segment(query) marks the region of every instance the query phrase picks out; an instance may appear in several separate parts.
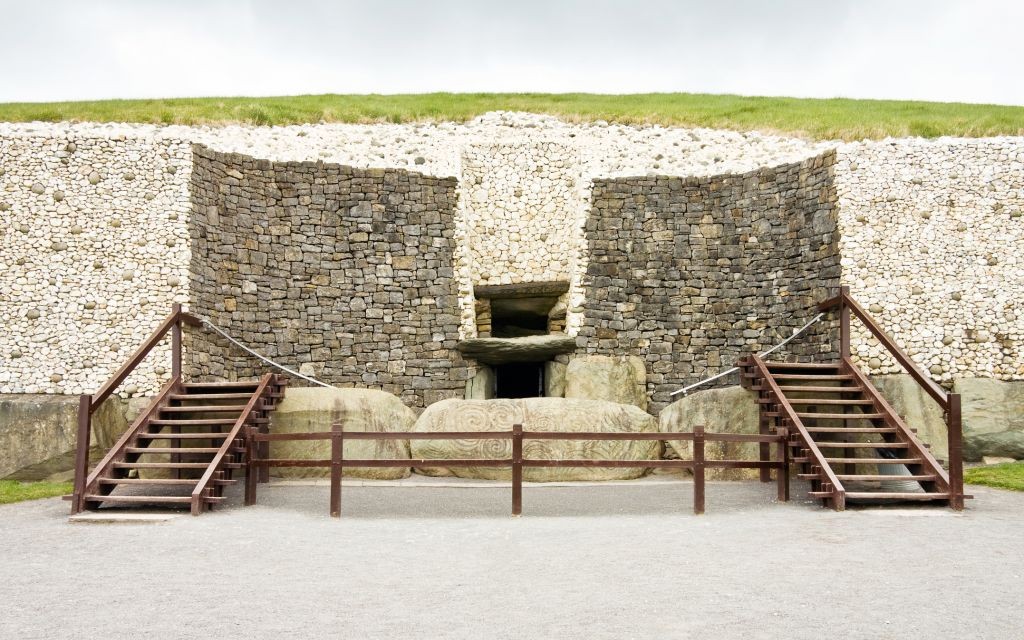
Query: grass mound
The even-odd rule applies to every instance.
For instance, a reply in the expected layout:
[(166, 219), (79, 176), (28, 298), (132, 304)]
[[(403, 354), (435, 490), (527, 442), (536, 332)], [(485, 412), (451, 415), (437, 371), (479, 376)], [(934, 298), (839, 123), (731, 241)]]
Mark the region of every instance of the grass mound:
[(986, 486), (1017, 491), (1024, 491), (1024, 462), (1013, 462), (972, 468), (965, 470), (964, 478), (966, 483)]
[(792, 98), (676, 93), (636, 94), (434, 93), (389, 95), (311, 95), (268, 97), (221, 97), (38, 103), (0, 103), (0, 121), (83, 121), (197, 125), (210, 124), (290, 125), (324, 122), (360, 123), (434, 121), (465, 121), (488, 111), (509, 110), (553, 114), (575, 122), (601, 120), (632, 124), (653, 124), (776, 132), (818, 139), (877, 139), (889, 136), (965, 136), (1024, 135), (1024, 107), (912, 101)]
[(72, 483), (47, 482), (23, 482), (8, 480), (0, 480), (0, 504), (7, 504), (30, 500), (59, 496), (72, 493)]

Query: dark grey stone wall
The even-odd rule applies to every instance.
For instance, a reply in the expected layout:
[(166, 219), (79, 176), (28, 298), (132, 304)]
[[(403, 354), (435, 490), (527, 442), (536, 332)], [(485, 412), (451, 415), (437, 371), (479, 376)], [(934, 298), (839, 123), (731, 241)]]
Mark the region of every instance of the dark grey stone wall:
[[(815, 315), (811, 307), (837, 290), (840, 276), (836, 197), (833, 175), (835, 153), (831, 151), (807, 161), (733, 175), (696, 178), (648, 177), (595, 180), (592, 195), (592, 209), (585, 229), (591, 258), (584, 282), (586, 298), (578, 352), (612, 355), (637, 354), (646, 360), (652, 413), (671, 403), (670, 392), (731, 367), (742, 356), (775, 345)], [(837, 357), (837, 333), (834, 321), (819, 324), (780, 355), (787, 358)], [(736, 384), (732, 375), (722, 382)]]
[[(198, 145), (193, 148), (190, 307), (266, 357), (332, 384), (374, 388), (394, 393), (416, 408), (444, 398), (462, 396), (469, 371), (457, 350), (459, 316), (453, 256), (457, 181), (395, 169), (362, 169), (314, 162), (272, 162), (235, 154), (223, 154)], [(205, 332), (191, 331), (186, 344), (192, 376), (207, 379), (251, 378), (269, 369), (264, 364)]]

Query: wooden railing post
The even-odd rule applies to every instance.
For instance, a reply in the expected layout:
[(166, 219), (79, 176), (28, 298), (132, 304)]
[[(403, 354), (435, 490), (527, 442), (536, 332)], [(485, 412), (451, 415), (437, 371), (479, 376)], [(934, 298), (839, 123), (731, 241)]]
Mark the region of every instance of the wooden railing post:
[(78, 413), (78, 422), (74, 474), (74, 484), (72, 500), (72, 513), (80, 513), (85, 507), (85, 492), (88, 473), (88, 463), (91, 435), (92, 396), (84, 393), (80, 398)]
[(850, 290), (849, 286), (842, 286), (840, 290), (840, 358), (848, 358), (851, 354), (851, 332), (850, 321), (851, 317), (850, 308), (847, 302), (850, 295)]
[(694, 460), (693, 470), (694, 480), (694, 514), (699, 515), (705, 513), (705, 433), (704, 426), (699, 425), (694, 427), (694, 436), (693, 440)]
[(962, 445), (962, 422), (961, 393), (948, 393), (947, 398), (948, 405), (947, 422), (947, 439), (949, 463), (948, 475), (949, 479), (950, 503), (951, 508), (958, 511), (964, 509)]
[(344, 430), (343, 423), (339, 421), (332, 424), (331, 453), (330, 500), (330, 516), (338, 518), (341, 514), (341, 485), (342, 481), (344, 436)]
[[(172, 308), (172, 314), (174, 321), (171, 330), (171, 378), (180, 378), (182, 365), (182, 334), (181, 303), (173, 303)], [(181, 456), (178, 452), (171, 455), (171, 462), (176, 464), (181, 462)], [(181, 448), (182, 442), (180, 438), (174, 438), (172, 442), (172, 448)], [(182, 468), (175, 468), (173, 474), (176, 479), (182, 479)], [(174, 425), (171, 429), (172, 434), (181, 434), (181, 425)]]
[(523, 465), (523, 428), (522, 424), (514, 424), (512, 436), (512, 516), (520, 516), (522, 511), (522, 487)]
[(777, 448), (777, 460), (780, 466), (777, 470), (777, 477), (778, 500), (784, 502), (789, 501), (790, 496), (789, 460), (788, 437), (788, 430), (784, 427), (779, 427), (776, 432), (779, 437)]
[(182, 334), (181, 303), (174, 303), (172, 306), (172, 314), (174, 318), (174, 323), (171, 330), (172, 336), (171, 354), (172, 358), (171, 367), (171, 375), (173, 379), (181, 375), (182, 361)]
[(250, 506), (255, 505), (257, 500), (257, 449), (255, 439), (255, 429), (251, 426), (246, 428), (245, 442), (247, 463), (246, 469), (245, 492), (245, 505)]

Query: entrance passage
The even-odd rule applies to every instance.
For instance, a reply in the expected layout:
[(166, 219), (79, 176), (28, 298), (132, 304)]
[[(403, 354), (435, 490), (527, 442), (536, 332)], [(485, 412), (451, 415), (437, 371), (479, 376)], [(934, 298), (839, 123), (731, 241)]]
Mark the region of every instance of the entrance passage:
[(542, 397), (544, 393), (544, 363), (538, 362), (529, 362), (525, 363), (512, 363), (495, 366), (495, 398), (519, 398)]

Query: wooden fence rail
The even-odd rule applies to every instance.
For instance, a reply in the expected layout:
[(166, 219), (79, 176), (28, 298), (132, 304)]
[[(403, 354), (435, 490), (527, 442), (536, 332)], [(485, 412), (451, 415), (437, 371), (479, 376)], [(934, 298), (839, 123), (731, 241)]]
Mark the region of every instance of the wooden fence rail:
[[(335, 423), (330, 431), (267, 434), (251, 429), (246, 433), (247, 467), (245, 491), (245, 505), (256, 504), (258, 472), (273, 467), (330, 467), (330, 513), (332, 517), (341, 517), (341, 471), (347, 467), (512, 467), (512, 515), (519, 516), (522, 511), (523, 468), (582, 467), (626, 468), (631, 467), (683, 468), (692, 470), (694, 478), (694, 514), (703, 514), (705, 510), (705, 471), (709, 468), (731, 468), (776, 469), (777, 493), (779, 501), (788, 501), (790, 493), (788, 431), (782, 427), (774, 434), (726, 434), (706, 432), (700, 425), (691, 432), (626, 433), (525, 431), (521, 424), (514, 425), (510, 431), (411, 432), (362, 432), (345, 431), (342, 424)], [(625, 440), (683, 440), (693, 442), (693, 458), (689, 460), (605, 460), (585, 459), (551, 460), (523, 458), (523, 440), (591, 440), (602, 441)], [(345, 440), (511, 440), (511, 457), (506, 459), (344, 459), (343, 450)], [(291, 459), (260, 457), (260, 443), (279, 441), (308, 441), (331, 440), (331, 455), (330, 459)], [(706, 460), (706, 442), (741, 442), (776, 445), (775, 461)]]

